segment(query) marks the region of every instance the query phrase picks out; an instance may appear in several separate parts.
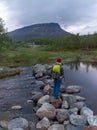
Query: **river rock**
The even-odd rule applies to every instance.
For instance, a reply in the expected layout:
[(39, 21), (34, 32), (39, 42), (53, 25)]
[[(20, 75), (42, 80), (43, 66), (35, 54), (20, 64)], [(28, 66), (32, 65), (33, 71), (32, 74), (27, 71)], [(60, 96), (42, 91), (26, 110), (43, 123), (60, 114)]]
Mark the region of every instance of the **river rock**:
[(0, 120), (0, 126), (6, 129), (8, 128), (8, 121), (2, 120)]
[(69, 108), (69, 105), (67, 101), (65, 100), (63, 100), (62, 104), (62, 108), (67, 109)]
[(76, 96), (77, 101), (85, 101), (85, 98), (77, 95)]
[(46, 130), (64, 130), (64, 125), (60, 124), (55, 124), (51, 126)]
[(85, 106), (87, 105), (83, 102), (81, 101), (79, 102), (77, 102), (71, 105), (73, 106), (71, 107), (75, 107), (79, 109), (79, 110)]
[(28, 121), (26, 119), (19, 117), (21, 118), (16, 118), (12, 120), (8, 123), (8, 130), (13, 130), (15, 128), (20, 128), (27, 129), (28, 127)]
[(22, 128), (13, 128), (13, 130), (25, 130)]
[(86, 107), (83, 107), (80, 112), (81, 115), (83, 115), (88, 118), (89, 117), (93, 116), (93, 112), (90, 108)]
[(71, 115), (70, 116), (70, 120), (71, 124), (75, 125), (76, 126), (81, 126), (79, 125), (84, 126), (85, 126), (87, 122), (87, 121), (86, 117), (82, 115), (77, 115), (73, 114)]
[(97, 126), (87, 126), (82, 130), (97, 130)]
[(37, 123), (36, 126), (37, 129), (44, 130), (50, 127), (50, 123), (48, 119), (48, 118), (45, 117)]
[(97, 116), (88, 116), (87, 120), (88, 120), (89, 125), (96, 126), (97, 126)]
[(11, 109), (18, 110), (22, 109), (22, 106), (18, 105), (14, 105), (16, 106), (12, 106)]
[(40, 92), (36, 92), (35, 95), (33, 95), (31, 99), (35, 102), (37, 102), (43, 95), (44, 94)]
[(71, 105), (74, 104), (76, 102), (77, 102), (76, 96), (69, 94), (62, 94), (62, 97), (63, 101), (66, 100), (68, 102), (69, 106), (73, 106)]
[(38, 101), (37, 105), (40, 106), (45, 103), (49, 103), (50, 101), (50, 96), (48, 95), (44, 95), (46, 96), (41, 97)]
[(63, 122), (67, 119), (68, 119), (69, 115), (68, 110), (64, 109), (58, 109), (57, 112), (56, 117), (58, 121), (58, 122), (62, 123)]
[(68, 86), (66, 89), (66, 92), (69, 93), (76, 93), (80, 92), (81, 88), (80, 86), (74, 85), (70, 85), (72, 86)]
[(78, 108), (74, 107), (75, 108), (70, 108), (68, 111), (70, 115), (73, 114), (78, 114)]
[(68, 124), (65, 128), (64, 130), (83, 130), (84, 127), (82, 126), (75, 126), (71, 124)]
[(45, 86), (43, 90), (44, 93), (47, 94), (52, 95), (50, 94), (51, 88), (51, 86), (49, 84)]
[(56, 115), (56, 111), (55, 107), (51, 104), (47, 103), (45, 103), (37, 110), (36, 114), (41, 120), (43, 117), (47, 117), (49, 119), (54, 119)]

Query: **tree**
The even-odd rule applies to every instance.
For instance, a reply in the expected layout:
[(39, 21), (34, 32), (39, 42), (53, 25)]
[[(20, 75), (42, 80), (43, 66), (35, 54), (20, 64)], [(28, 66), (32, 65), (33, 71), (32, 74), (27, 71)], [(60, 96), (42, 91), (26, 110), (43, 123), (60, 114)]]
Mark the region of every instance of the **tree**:
[(5, 33), (4, 22), (1, 17), (0, 20), (0, 35), (4, 33)]

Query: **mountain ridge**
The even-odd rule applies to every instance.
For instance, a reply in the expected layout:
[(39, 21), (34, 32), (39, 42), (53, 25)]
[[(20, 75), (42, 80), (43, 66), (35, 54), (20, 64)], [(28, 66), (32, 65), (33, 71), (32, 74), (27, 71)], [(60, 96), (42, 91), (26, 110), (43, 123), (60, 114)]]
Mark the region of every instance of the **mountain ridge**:
[(10, 36), (13, 40), (17, 41), (20, 41), (31, 38), (38, 38), (53, 37), (62, 37), (67, 36), (72, 34), (68, 32), (63, 30), (58, 23), (42, 23), (40, 24), (35, 24), (27, 26), (25, 26), (23, 27), (10, 32), (8, 32), (9, 38)]

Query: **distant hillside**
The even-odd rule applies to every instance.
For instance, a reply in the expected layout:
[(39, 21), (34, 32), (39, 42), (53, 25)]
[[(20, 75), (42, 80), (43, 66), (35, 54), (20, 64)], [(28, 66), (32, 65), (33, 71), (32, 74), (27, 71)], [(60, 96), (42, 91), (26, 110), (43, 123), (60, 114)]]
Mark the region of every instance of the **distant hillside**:
[(69, 35), (71, 35), (71, 34), (61, 29), (62, 28), (58, 25), (60, 24), (54, 23), (44, 23), (42, 24), (37, 24), (29, 26), (24, 27), (13, 31), (12, 32), (8, 32), (8, 34), (12, 39), (16, 41), (20, 41), (30, 38), (36, 38), (51, 37), (61, 37)]

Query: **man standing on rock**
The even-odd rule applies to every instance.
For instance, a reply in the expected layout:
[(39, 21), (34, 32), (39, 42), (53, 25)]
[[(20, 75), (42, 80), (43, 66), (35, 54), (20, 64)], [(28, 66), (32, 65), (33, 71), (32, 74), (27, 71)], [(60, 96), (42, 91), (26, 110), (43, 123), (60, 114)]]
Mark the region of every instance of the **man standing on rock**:
[(52, 70), (52, 77), (54, 80), (54, 86), (53, 95), (55, 99), (59, 99), (60, 98), (59, 94), (60, 92), (60, 88), (62, 81), (63, 76), (64, 78), (64, 72), (62, 66), (62, 60), (59, 56), (56, 60), (56, 63), (53, 65)]

